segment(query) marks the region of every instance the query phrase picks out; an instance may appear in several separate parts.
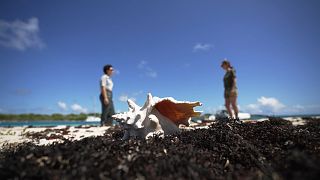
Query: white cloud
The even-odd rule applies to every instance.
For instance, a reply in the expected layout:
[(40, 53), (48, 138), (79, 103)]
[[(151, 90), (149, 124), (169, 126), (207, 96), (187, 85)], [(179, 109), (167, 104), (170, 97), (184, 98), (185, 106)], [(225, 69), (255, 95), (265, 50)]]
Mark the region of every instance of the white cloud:
[(262, 97), (258, 98), (256, 103), (245, 106), (244, 111), (253, 114), (259, 114), (274, 115), (272, 114), (279, 115), (286, 115), (305, 114), (319, 114), (320, 112), (320, 105), (305, 105), (305, 106), (297, 104), (288, 106), (280, 102), (278, 99), (270, 97), (266, 97), (262, 96)]
[(124, 102), (126, 102), (128, 99), (128, 95), (122, 95), (119, 97), (119, 101)]
[(39, 22), (37, 18), (33, 17), (28, 20), (28, 21), (24, 22), (20, 20), (18, 20), (11, 22), (0, 20), (0, 45), (6, 47), (11, 48), (22, 51), (27, 49), (28, 48), (38, 48), (40, 49), (46, 46), (39, 36)]
[(119, 98), (119, 101), (123, 102), (127, 102), (128, 99), (131, 99), (132, 101), (136, 101), (136, 98), (132, 97), (129, 98), (129, 96), (125, 94), (123, 96), (122, 94)]
[(262, 96), (258, 99), (258, 103), (263, 107), (268, 108), (274, 112), (278, 112), (287, 106), (283, 105), (280, 101), (275, 98), (270, 97), (270, 98)]
[(117, 75), (121, 74), (119, 73), (121, 72), (117, 69), (114, 69), (114, 73)]
[(244, 110), (249, 112), (253, 114), (275, 114), (282, 113), (286, 110), (286, 106), (277, 99), (272, 97), (265, 97), (263, 96), (257, 99), (257, 103), (253, 104), (250, 104), (245, 107)]
[(157, 76), (157, 72), (153, 71), (155, 70), (149, 69), (145, 72), (145, 73), (147, 77), (156, 78)]
[(73, 104), (71, 107), (71, 109), (75, 112), (82, 113), (86, 113), (89, 111), (87, 109), (83, 107), (78, 104)]
[(141, 90), (136, 92), (131, 93), (131, 95), (129, 95), (126, 93), (125, 93), (118, 97), (120, 98), (118, 100), (122, 102), (127, 102), (128, 99), (131, 99), (132, 101), (136, 101), (137, 97), (141, 95), (142, 93), (143, 95), (143, 91)]
[(66, 103), (61, 101), (60, 101), (57, 103), (59, 108), (64, 111), (66, 111), (68, 108)]
[(245, 109), (245, 111), (248, 111), (249, 113), (256, 114), (261, 114), (264, 112), (259, 108), (261, 107), (257, 104), (249, 104)]
[(287, 108), (285, 114), (320, 114), (320, 105), (307, 105), (303, 106), (298, 104), (296, 105), (295, 105), (291, 107)]
[(198, 43), (196, 44), (195, 44), (193, 48), (193, 52), (203, 51), (207, 51), (213, 48), (213, 45), (206, 43)]
[(144, 93), (143, 92), (142, 90), (141, 90), (137, 92), (135, 92), (134, 91), (133, 96), (138, 96)]
[(142, 60), (142, 61), (139, 62), (138, 67), (140, 69), (146, 68), (144, 67), (147, 65), (147, 61)]
[(143, 75), (147, 77), (154, 78), (155, 78), (159, 75), (158, 74), (154, 69), (149, 66), (148, 67), (148, 62), (143, 60), (144, 61), (140, 61), (137, 67), (143, 71)]

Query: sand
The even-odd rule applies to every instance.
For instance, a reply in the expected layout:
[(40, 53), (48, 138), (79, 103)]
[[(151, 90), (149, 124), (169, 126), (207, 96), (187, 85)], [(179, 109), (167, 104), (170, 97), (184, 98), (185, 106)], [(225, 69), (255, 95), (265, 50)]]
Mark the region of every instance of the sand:
[(104, 135), (105, 131), (111, 127), (106, 126), (102, 127), (96, 126), (81, 126), (75, 127), (59, 126), (54, 127), (0, 127), (0, 148), (8, 144), (16, 144), (26, 142), (31, 142), (37, 145), (46, 145), (54, 143), (59, 143), (64, 141), (64, 139), (68, 139), (72, 141), (79, 140), (89, 137), (100, 136)]

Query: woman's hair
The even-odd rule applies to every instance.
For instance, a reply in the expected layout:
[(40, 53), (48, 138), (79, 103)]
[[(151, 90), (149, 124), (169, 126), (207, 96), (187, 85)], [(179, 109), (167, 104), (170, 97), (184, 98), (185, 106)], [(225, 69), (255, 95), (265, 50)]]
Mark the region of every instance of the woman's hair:
[(108, 64), (103, 67), (103, 71), (106, 75), (107, 74), (107, 70), (108, 70), (113, 66), (109, 64)]
[(223, 59), (221, 66), (224, 65), (226, 65), (232, 69), (233, 69), (233, 65), (232, 67), (230, 62), (231, 61), (229, 61), (225, 59), (224, 61)]

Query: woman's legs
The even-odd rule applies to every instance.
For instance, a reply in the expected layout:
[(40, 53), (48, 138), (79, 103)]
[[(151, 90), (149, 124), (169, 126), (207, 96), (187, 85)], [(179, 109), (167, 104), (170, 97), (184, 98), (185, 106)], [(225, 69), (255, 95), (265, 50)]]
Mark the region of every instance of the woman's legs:
[(237, 96), (233, 96), (229, 98), (229, 99), (231, 103), (231, 105), (235, 115), (235, 118), (238, 119), (238, 113), (237, 100)]
[(231, 105), (231, 103), (230, 98), (225, 98), (225, 106), (230, 117), (231, 119), (233, 116), (230, 105)]

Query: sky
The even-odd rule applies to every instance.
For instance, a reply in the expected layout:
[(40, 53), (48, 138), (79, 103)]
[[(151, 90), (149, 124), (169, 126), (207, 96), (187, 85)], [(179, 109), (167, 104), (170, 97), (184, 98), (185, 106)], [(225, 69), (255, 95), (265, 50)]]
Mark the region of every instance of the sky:
[(223, 87), (224, 70), (220, 66), (223, 59), (227, 58), (236, 70), (239, 95), (237, 100), (241, 111), (256, 114), (280, 115), (285, 114), (320, 114), (320, 108), (320, 70), (320, 1), (315, 0), (139, 0), (4, 0), (0, 1), (0, 113), (16, 114), (25, 113), (51, 114), (56, 113), (100, 113), (99, 90), (99, 80), (103, 73), (103, 66), (111, 63), (116, 71), (112, 77), (114, 84), (114, 104), (117, 112), (127, 111), (128, 107), (126, 101), (129, 97), (142, 106), (146, 100), (147, 93), (160, 97), (171, 97), (181, 101), (200, 101), (203, 105), (195, 110), (211, 113), (224, 108)]

